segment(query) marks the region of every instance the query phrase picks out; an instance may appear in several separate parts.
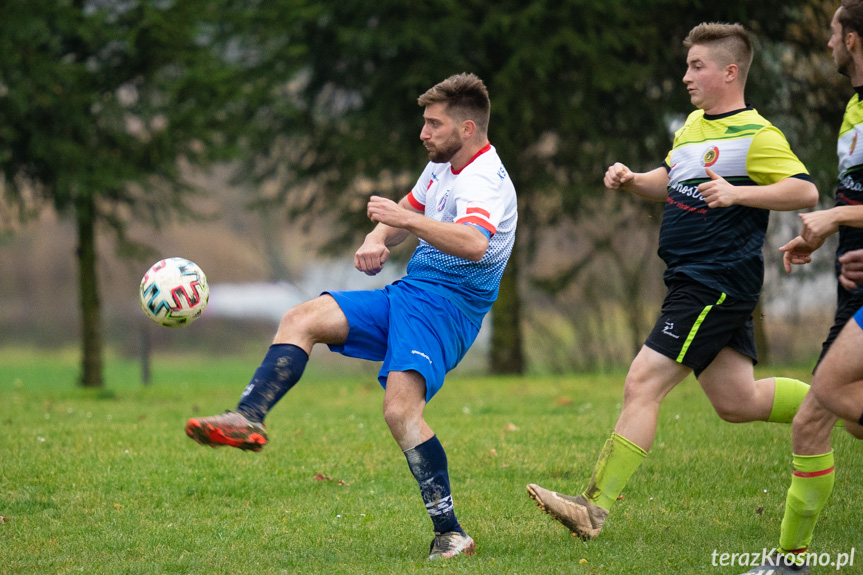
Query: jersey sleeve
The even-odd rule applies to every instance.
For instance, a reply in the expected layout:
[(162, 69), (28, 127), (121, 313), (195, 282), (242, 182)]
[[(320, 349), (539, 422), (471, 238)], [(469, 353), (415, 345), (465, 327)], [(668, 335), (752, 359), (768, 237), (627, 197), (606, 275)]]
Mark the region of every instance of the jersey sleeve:
[(758, 131), (753, 138), (747, 157), (746, 169), (750, 178), (758, 185), (768, 185), (793, 176), (803, 177), (809, 180), (809, 172), (806, 167), (795, 155), (785, 137), (780, 130), (773, 126), (767, 126)]
[(414, 186), (408, 194), (408, 200), (410, 205), (421, 212), (425, 210), (426, 198), (426, 193), (434, 182), (433, 175), (432, 165), (430, 162), (425, 168)]

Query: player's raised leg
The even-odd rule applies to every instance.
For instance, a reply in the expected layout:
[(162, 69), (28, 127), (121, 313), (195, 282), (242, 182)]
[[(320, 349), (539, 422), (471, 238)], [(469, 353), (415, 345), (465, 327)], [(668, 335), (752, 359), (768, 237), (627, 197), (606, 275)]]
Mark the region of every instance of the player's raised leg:
[(424, 376), (413, 370), (407, 371), (391, 371), (388, 375), (383, 408), (385, 420), (394, 438), (404, 453), (411, 471), (419, 484), (420, 492), (433, 525), (435, 535), (429, 551), (429, 559), (450, 558), (460, 554), (471, 555), (475, 552), (475, 544), (472, 538), (464, 532), (455, 515), (448, 472), (446, 455), (442, 445), (424, 419), (423, 414), (426, 403), (426, 388)]
[(576, 496), (564, 495), (533, 484), (527, 486), (529, 495), (544, 511), (567, 527), (573, 535), (587, 540), (598, 536), (615, 501), (646, 456), (655, 436), (659, 407), (663, 397), (692, 371), (686, 367), (645, 346), (641, 350), (631, 365), (624, 388), (624, 401), (622, 411), (614, 431), (601, 450), (591, 478), (586, 489)]
[(723, 420), (734, 423), (765, 421), (781, 423), (791, 423), (809, 389), (809, 385), (801, 381), (789, 378), (774, 377), (755, 380), (752, 359), (731, 348), (724, 348), (704, 371), (698, 375), (698, 381), (717, 413)]
[(345, 341), (349, 327), (345, 315), (331, 295), (323, 295), (292, 308), (284, 314), (272, 345), (243, 393), (235, 410), (212, 416), (189, 419), (186, 425), (186, 434), (199, 443), (215, 447), (226, 445), (244, 450), (260, 451), (268, 440), (263, 421), (269, 411), (301, 378), (314, 343), (340, 344)]

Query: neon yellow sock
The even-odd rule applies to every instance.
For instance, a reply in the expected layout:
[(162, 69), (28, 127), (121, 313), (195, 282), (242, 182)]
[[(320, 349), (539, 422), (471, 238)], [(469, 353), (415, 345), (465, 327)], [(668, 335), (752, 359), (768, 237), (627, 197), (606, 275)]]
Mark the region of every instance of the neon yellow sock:
[(780, 549), (787, 552), (806, 550), (812, 539), (816, 523), (832, 492), (835, 478), (833, 450), (826, 454), (809, 456), (793, 455), (793, 472), (791, 484), (787, 493), (785, 513), (781, 524)]
[(606, 442), (601, 451), (589, 484), (584, 493), (585, 497), (603, 509), (610, 510), (612, 506), (632, 475), (642, 462), (647, 454), (644, 450), (627, 439), (613, 432), (611, 436)]
[(809, 390), (809, 385), (801, 381), (793, 379), (781, 377), (775, 377), (775, 387), (773, 405), (768, 420), (769, 422), (790, 423), (797, 412), (801, 403)]

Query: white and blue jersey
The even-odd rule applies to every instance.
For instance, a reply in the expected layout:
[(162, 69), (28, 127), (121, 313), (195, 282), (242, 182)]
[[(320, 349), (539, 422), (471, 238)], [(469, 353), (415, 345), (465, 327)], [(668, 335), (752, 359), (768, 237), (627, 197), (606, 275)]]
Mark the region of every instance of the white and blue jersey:
[(411, 205), (436, 221), (477, 226), (489, 239), (489, 247), (479, 262), (447, 255), (421, 239), (409, 263), (406, 276), (383, 289), (364, 291), (328, 291), (341, 308), (349, 324), (349, 331), (344, 343), (328, 345), (331, 350), (347, 356), (383, 362), (377, 378), (384, 388), (390, 371), (416, 371), (425, 378), (427, 402), (441, 389), (446, 374), (460, 362), (478, 334), (483, 318), (496, 299), (500, 281), (513, 246), (517, 217), (515, 188), (493, 147), (487, 145), (463, 168), (455, 173), (449, 163), (429, 163), (408, 198)]
[(409, 203), (426, 216), (440, 222), (451, 222), (477, 226), (489, 239), (489, 246), (483, 258), (477, 262), (446, 254), (421, 239), (407, 267), (407, 275), (402, 281), (447, 298), (478, 327), (496, 299), (501, 278), (513, 247), (517, 220), (517, 204), (514, 186), (494, 147), (487, 143), (460, 171), (454, 171), (450, 163), (429, 163), (408, 196)]

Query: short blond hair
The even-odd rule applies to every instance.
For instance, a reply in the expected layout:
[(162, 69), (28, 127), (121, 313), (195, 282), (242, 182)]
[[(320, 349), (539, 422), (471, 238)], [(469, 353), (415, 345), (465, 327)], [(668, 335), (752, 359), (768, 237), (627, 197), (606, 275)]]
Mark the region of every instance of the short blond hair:
[(488, 91), (482, 80), (473, 73), (462, 73), (449, 77), (428, 90), (418, 98), (418, 104), (424, 107), (436, 103), (444, 103), (447, 107), (447, 113), (452, 117), (459, 120), (472, 120), (481, 134), (487, 134), (490, 115), (490, 101)]
[(700, 23), (692, 29), (684, 40), (683, 45), (687, 48), (697, 45), (707, 46), (718, 63), (725, 65), (733, 63), (738, 67), (738, 73), (741, 83), (745, 84), (754, 54), (751, 39), (747, 30), (741, 25), (737, 23), (712, 23)]

